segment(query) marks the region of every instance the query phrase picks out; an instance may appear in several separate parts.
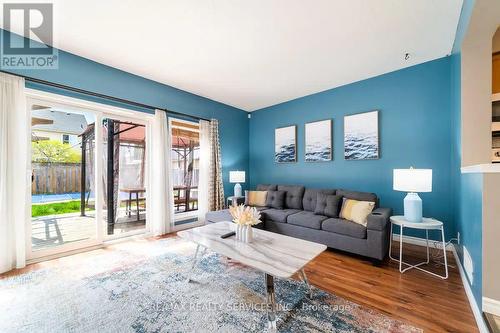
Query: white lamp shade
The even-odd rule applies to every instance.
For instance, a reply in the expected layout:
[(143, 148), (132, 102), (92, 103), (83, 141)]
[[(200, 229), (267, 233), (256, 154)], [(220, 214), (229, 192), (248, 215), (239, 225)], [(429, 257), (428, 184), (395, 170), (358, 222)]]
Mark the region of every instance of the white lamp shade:
[(393, 189), (398, 191), (409, 192), (432, 192), (432, 169), (394, 169), (393, 174)]
[(229, 176), (230, 183), (245, 183), (245, 171), (230, 171)]

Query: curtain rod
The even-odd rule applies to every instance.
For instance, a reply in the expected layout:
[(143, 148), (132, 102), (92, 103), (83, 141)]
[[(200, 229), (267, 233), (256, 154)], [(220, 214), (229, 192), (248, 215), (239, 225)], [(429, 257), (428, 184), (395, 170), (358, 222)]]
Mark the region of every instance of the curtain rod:
[(210, 119), (169, 110), (164, 108), (157, 107), (137, 102), (124, 99), (103, 94), (89, 91), (65, 85), (31, 77), (17, 74), (2, 70), (0, 72), (15, 76), (22, 77), (27, 81), (31, 82), (45, 85), (53, 87), (82, 94), (100, 98), (109, 100), (120, 103), (127, 104), (146, 109), (156, 110), (157, 109), (165, 112), (168, 114), (182, 116), (200, 120), (210, 121)]

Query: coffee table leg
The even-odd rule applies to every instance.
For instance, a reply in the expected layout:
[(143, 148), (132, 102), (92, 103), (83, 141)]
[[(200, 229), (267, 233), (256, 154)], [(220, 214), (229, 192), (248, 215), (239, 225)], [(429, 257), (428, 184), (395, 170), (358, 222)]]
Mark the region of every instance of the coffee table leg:
[(274, 285), (274, 278), (272, 275), (265, 273), (265, 277), (267, 296), (267, 310), (268, 326), (268, 330), (272, 332), (276, 332), (277, 327), (276, 322), (276, 303)]
[(188, 284), (191, 280), (191, 277), (198, 260), (198, 254), (201, 246), (199, 245), (198, 244), (194, 255), (194, 256), (191, 269), (189, 273), (188, 274), (187, 282)]
[(313, 296), (312, 288), (311, 287), (308, 280), (305, 272), (304, 269), (301, 269), (300, 272), (303, 281), (306, 285), (308, 289), (309, 293), (309, 297), (312, 298)]

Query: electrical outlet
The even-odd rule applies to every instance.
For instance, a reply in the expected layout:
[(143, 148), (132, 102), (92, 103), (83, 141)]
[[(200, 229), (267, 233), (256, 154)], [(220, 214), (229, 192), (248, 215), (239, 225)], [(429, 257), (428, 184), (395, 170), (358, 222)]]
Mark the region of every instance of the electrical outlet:
[(461, 245), (460, 244), (460, 232), (458, 232), (457, 235), (457, 244)]

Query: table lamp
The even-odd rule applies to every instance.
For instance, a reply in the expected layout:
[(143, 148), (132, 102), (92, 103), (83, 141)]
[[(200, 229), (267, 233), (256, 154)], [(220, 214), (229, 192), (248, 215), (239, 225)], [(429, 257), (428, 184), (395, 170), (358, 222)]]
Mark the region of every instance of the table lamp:
[(230, 171), (229, 177), (230, 179), (230, 183), (236, 183), (234, 187), (234, 196), (237, 197), (241, 197), (242, 195), (242, 188), (240, 184), (241, 183), (245, 183), (245, 171)]
[(407, 192), (408, 193), (404, 200), (404, 215), (406, 221), (413, 222), (422, 222), (422, 201), (417, 192), (432, 192), (432, 169), (417, 169), (411, 168), (409, 169), (393, 169), (393, 190)]

